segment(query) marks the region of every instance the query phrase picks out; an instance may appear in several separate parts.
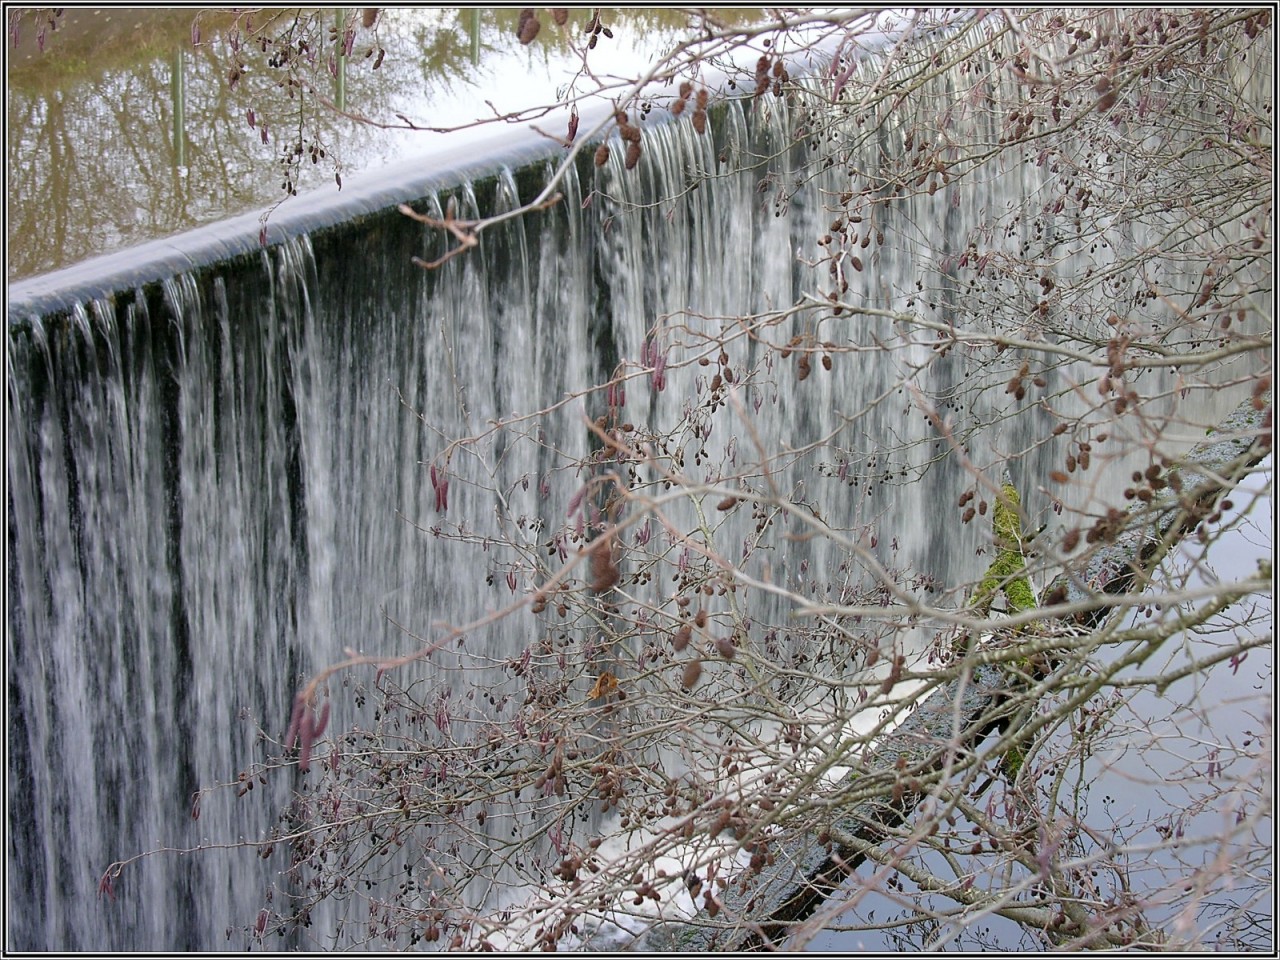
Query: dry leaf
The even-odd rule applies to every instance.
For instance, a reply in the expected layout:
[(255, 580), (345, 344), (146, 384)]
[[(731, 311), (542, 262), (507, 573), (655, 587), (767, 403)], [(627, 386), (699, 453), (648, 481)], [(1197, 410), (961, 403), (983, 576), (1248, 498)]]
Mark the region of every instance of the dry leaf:
[(588, 695), (588, 699), (595, 699), (607, 696), (618, 688), (618, 682), (615, 676), (609, 670), (600, 674)]

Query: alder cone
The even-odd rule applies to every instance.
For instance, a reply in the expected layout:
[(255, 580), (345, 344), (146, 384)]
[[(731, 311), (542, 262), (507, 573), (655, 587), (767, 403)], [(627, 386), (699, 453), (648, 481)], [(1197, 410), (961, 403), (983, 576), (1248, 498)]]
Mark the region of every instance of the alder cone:
[(607, 144), (601, 144), (595, 152), (594, 160), (595, 166), (600, 167), (604, 166), (608, 161), (610, 154), (610, 149)]

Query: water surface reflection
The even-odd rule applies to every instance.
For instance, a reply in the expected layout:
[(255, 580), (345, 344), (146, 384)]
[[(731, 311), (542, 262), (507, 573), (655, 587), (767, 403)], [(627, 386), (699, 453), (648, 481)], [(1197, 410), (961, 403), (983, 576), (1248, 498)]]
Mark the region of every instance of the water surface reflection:
[[(258, 209), (266, 216), (294, 190), (337, 194), (343, 183), (374, 176), (387, 163), (427, 152), (449, 130), (517, 111), (535, 102), (552, 101), (571, 84), (576, 62), (568, 41), (584, 29), (590, 10), (572, 9), (563, 29), (549, 20), (534, 44), (522, 47), (517, 38), (518, 10), (382, 9), (374, 19), (357, 10), (284, 9), (237, 14), (226, 10), (67, 10), (51, 24), (46, 10), (10, 14), (8, 84), (9, 282), (24, 279), (107, 253)], [(614, 74), (645, 65), (684, 25), (684, 17), (670, 10), (611, 11), (613, 37), (596, 49)], [(307, 45), (289, 85), (279, 50)], [(568, 111), (541, 119), (546, 130), (562, 134)], [(741, 10), (728, 15), (747, 18), (757, 11)]]

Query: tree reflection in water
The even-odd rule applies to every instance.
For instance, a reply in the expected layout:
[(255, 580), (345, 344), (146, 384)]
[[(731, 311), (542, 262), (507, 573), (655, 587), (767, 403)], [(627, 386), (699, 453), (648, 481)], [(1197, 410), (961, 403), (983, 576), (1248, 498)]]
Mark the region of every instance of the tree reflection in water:
[[(418, 151), (440, 136), (437, 131), (493, 121), (540, 99), (550, 100), (569, 81), (573, 64), (563, 38), (590, 15), (575, 9), (561, 35), (549, 27), (532, 47), (520, 46), (515, 34), (519, 10), (413, 9), (382, 10), (370, 27), (357, 9), (338, 27), (339, 10), (289, 9), (234, 14), (225, 10), (66, 10), (52, 28), (41, 11), (11, 12), (8, 141), (10, 282), (71, 265), (82, 260), (261, 208), (265, 218), (295, 190), (339, 191), (341, 182)], [(615, 22), (619, 58), (642, 60), (685, 22), (671, 10), (618, 11)], [(564, 120), (545, 121), (548, 130), (559, 130)]]

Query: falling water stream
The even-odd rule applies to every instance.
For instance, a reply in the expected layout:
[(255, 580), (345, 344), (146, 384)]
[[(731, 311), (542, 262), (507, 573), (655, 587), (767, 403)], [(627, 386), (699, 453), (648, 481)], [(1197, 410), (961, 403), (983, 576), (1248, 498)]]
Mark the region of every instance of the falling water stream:
[[(480, 248), (430, 273), (410, 262), (443, 254), (444, 240), (388, 209), (44, 315), (11, 316), (8, 355), (9, 624), (9, 947), (21, 950), (202, 950), (238, 948), (288, 855), (238, 850), (153, 855), (131, 868), (109, 894), (98, 889), (106, 865), (144, 851), (261, 839), (290, 800), (285, 777), (273, 777), (233, 802), (229, 791), (192, 809), (198, 789), (235, 778), (259, 755), (258, 728), (280, 737), (299, 681), (352, 650), (381, 655), (408, 653), (435, 622), (467, 624), (505, 600), (503, 576), (519, 559), (501, 547), (463, 555), (430, 527), (460, 521), (477, 539), (497, 534), (500, 514), (558, 527), (581, 480), (570, 467), (593, 446), (583, 417), (601, 414), (602, 394), (579, 395), (641, 359), (651, 339), (673, 350), (667, 386), (659, 393), (646, 375), (628, 380), (627, 415), (660, 430), (695, 414), (708, 374), (690, 358), (719, 347), (721, 320), (786, 307), (828, 290), (826, 272), (804, 265), (848, 176), (841, 167), (804, 177), (804, 149), (785, 149), (797, 122), (783, 101), (731, 101), (703, 137), (687, 121), (648, 125), (639, 168), (583, 163), (566, 178), (558, 205), (487, 233)], [(951, 586), (981, 574), (983, 533), (940, 514), (970, 479), (930, 441), (927, 419), (897, 383), (928, 347), (848, 353), (801, 384), (786, 369), (741, 389), (742, 416), (718, 418), (711, 436), (685, 434), (712, 482), (714, 465), (750, 458), (751, 433), (793, 450), (783, 478), (792, 494), (829, 503), (828, 524), (870, 538), (883, 563)], [(1047, 174), (1033, 165), (993, 162), (957, 189), (903, 199), (877, 224), (885, 238), (848, 277), (853, 298), (900, 309), (919, 279), (933, 287), (991, 213), (1034, 203)], [(995, 390), (953, 408), (978, 470), (1043, 438), (1054, 421), (1033, 405), (1004, 418), (1010, 399)], [(496, 155), (490, 173), (422, 197), (420, 209), (499, 212), (535, 195), (555, 157), (511, 169)], [(525, 611), (412, 669), (447, 686), (454, 670), (519, 657), (537, 623)], [(439, 516), (427, 470), (450, 438), (482, 434), (493, 420), (561, 404), (534, 429), (518, 423), (481, 443), (497, 475), (460, 453), (453, 461), (448, 518)], [(803, 540), (769, 562), (779, 583), (837, 585), (849, 578), (837, 553)], [(1031, 516), (1050, 516), (1041, 481), (1057, 448), (1045, 444), (1011, 464)], [(915, 382), (923, 394), (949, 403), (967, 368), (959, 357), (930, 365)], [(886, 329), (863, 319), (823, 328), (833, 338), (869, 347)], [(731, 364), (742, 371), (763, 359), (759, 346), (740, 336), (723, 345)], [(368, 722), (351, 696), (334, 695), (334, 727)], [(783, 344), (809, 322), (801, 311), (771, 332)], [(747, 517), (722, 527), (723, 544), (742, 543)], [(1210, 423), (1232, 400), (1211, 398), (1196, 416)], [(760, 620), (780, 618), (781, 600), (761, 599)], [(476, 697), (473, 716), (510, 717)], [(884, 144), (901, 144), (902, 125), (885, 125)], [(987, 137), (979, 115), (969, 133)]]

